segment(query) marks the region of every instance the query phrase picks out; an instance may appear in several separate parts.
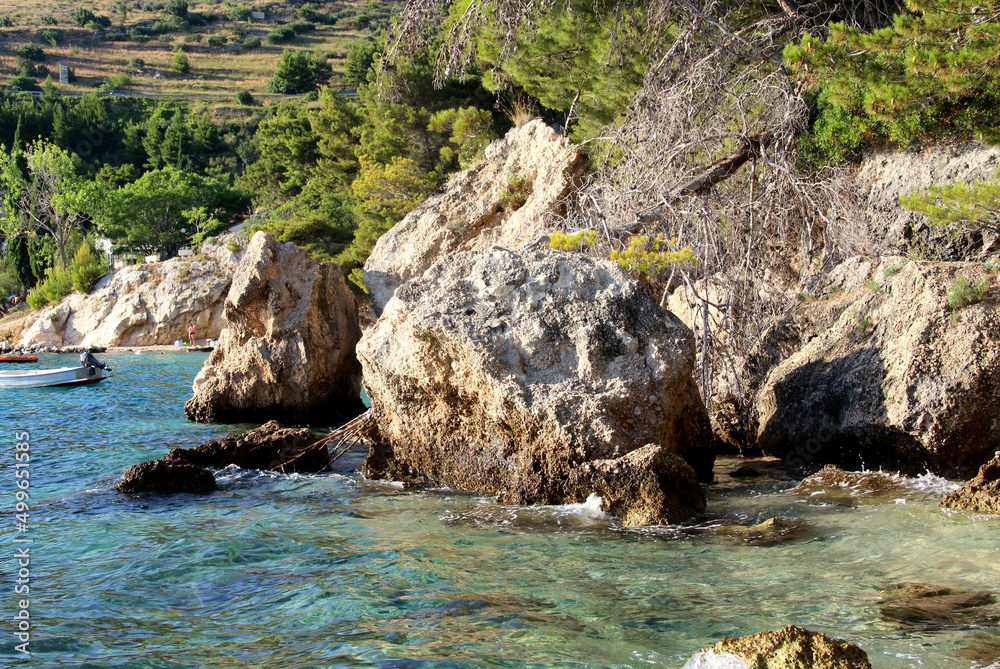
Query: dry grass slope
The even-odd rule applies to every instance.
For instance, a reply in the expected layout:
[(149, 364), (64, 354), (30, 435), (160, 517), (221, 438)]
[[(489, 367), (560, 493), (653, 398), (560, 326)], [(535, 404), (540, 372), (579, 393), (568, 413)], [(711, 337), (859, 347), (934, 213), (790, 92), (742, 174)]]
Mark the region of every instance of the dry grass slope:
[[(372, 34), (371, 27), (356, 17), (374, 6), (395, 11), (402, 3), (398, 0), (381, 0), (374, 4), (366, 2), (314, 2), (309, 5), (322, 13), (342, 16), (335, 25), (316, 24), (315, 30), (301, 33), (289, 42), (246, 49), (241, 45), (249, 37), (263, 38), (276, 27), (301, 21), (294, 9), (283, 4), (268, 4), (265, 20), (235, 21), (224, 18), (228, 3), (189, 0), (189, 12), (218, 15), (219, 19), (181, 32), (173, 32), (151, 37), (148, 41), (106, 41), (100, 31), (77, 27), (70, 15), (78, 6), (111, 19), (112, 25), (107, 32), (116, 32), (122, 24), (118, 3), (108, 0), (100, 5), (84, 0), (6, 0), (0, 7), (0, 17), (9, 16), (13, 26), (0, 28), (0, 86), (6, 86), (17, 74), (16, 52), (20, 45), (37, 44), (46, 51), (44, 65), (58, 83), (58, 65), (65, 65), (75, 71), (76, 82), (58, 87), (64, 92), (90, 92), (107, 82), (112, 75), (125, 74), (132, 80), (127, 90), (134, 94), (235, 94), (246, 89), (255, 94), (263, 93), (284, 48), (327, 54), (335, 71), (331, 84), (336, 86), (352, 41)], [(162, 1), (131, 0), (123, 3), (127, 8), (124, 23), (125, 30), (150, 26), (165, 19)], [(191, 66), (188, 74), (175, 73), (171, 68), (177, 45), (184, 45)], [(51, 46), (40, 33), (48, 29), (59, 36), (58, 46)], [(210, 46), (207, 40), (215, 35), (227, 39), (223, 46)], [(143, 67), (129, 67), (131, 59), (142, 58)]]

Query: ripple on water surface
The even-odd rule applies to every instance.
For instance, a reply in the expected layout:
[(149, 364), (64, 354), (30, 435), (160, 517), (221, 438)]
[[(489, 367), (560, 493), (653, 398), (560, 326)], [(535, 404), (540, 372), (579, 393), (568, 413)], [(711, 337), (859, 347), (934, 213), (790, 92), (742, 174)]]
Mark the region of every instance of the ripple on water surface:
[[(877, 603), (883, 588), (892, 583), (918, 581), (957, 587), (996, 589), (1000, 579), (1000, 520), (941, 510), (936, 505), (948, 483), (932, 477), (902, 480), (891, 493), (872, 496), (851, 489), (819, 494), (791, 492), (794, 482), (770, 481), (709, 489), (709, 514), (685, 526), (623, 530), (591, 504), (517, 509), (446, 490), (412, 492), (359, 477), (359, 454), (351, 454), (338, 474), (287, 475), (226, 469), (218, 473), (222, 491), (208, 496), (125, 496), (110, 490), (124, 467), (225, 433), (228, 427), (186, 423), (182, 409), (204, 353), (106, 355), (116, 378), (90, 387), (0, 393), (0, 414), (7, 429), (27, 427), (32, 433), (32, 649), (37, 667), (96, 667), (680, 667), (693, 652), (727, 635), (741, 635), (794, 623), (853, 641), (867, 650), (876, 668), (989, 666), (999, 645), (995, 627), (909, 628), (881, 617)], [(774, 516), (805, 529), (776, 542), (756, 543), (726, 527), (758, 524)], [(43, 356), (38, 366), (67, 365), (67, 357)], [(0, 648), (0, 666), (15, 659), (9, 643)], [(10, 481), (10, 458), (3, 461), (4, 480)], [(13, 562), (5, 557), (4, 573), (13, 574)]]

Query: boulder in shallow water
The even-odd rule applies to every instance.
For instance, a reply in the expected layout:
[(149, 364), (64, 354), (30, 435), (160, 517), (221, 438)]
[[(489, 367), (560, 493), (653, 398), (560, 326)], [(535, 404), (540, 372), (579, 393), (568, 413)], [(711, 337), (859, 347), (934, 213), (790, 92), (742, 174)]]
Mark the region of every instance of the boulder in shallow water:
[(38, 312), (21, 337), (21, 344), (91, 347), (95, 345), (128, 347), (133, 346), (168, 345), (179, 339), (186, 341), (188, 324), (194, 324), (196, 338), (200, 340), (217, 338), (224, 325), (223, 313), (225, 300), (239, 256), (226, 248), (230, 240), (226, 237), (205, 242), (198, 256), (123, 267), (102, 278), (90, 294), (72, 293), (56, 306)]
[(983, 465), (975, 477), (945, 497), (941, 504), (944, 507), (980, 513), (1000, 515), (1000, 452), (998, 452), (991, 461)]
[(122, 479), (115, 488), (124, 493), (208, 493), (219, 489), (214, 476), (211, 472), (195, 464), (169, 459), (162, 459), (143, 462), (132, 466), (125, 471)]
[(329, 425), (349, 419), (365, 410), (360, 398), (361, 368), (353, 351), (360, 335), (356, 301), (348, 289), (338, 266), (332, 263), (318, 264), (302, 249), (290, 243), (280, 244), (265, 232), (255, 233), (236, 272), (225, 306), (226, 327), (218, 344), (193, 382), (194, 396), (184, 405), (188, 419), (200, 422), (258, 422), (269, 419)]
[(640, 526), (680, 522), (706, 510), (706, 500), (693, 469), (681, 458), (655, 444), (649, 444), (616, 459), (590, 461), (573, 471), (566, 486), (566, 497), (573, 499), (586, 498), (592, 491), (602, 498), (602, 510), (620, 519), (624, 526)]
[(793, 625), (789, 625), (777, 631), (766, 630), (752, 635), (737, 638), (727, 637), (712, 647), (696, 653), (681, 669), (871, 669), (871, 665), (865, 652), (856, 645)]
[[(648, 292), (614, 263), (558, 251), (515, 252), (495, 247), (489, 251), (460, 253), (438, 262), (423, 277), (401, 286), (376, 324), (366, 332), (358, 347), (380, 435), (364, 467), (371, 478), (423, 477), (466, 491), (496, 495), (500, 502), (520, 504), (582, 502), (588, 495), (579, 487), (567, 487), (577, 468), (592, 461), (618, 459), (644, 445), (655, 444), (683, 458), (702, 477), (710, 480), (714, 458), (708, 417), (693, 382), (694, 344), (690, 330), (653, 300)], [(670, 464), (651, 455), (650, 463)]]

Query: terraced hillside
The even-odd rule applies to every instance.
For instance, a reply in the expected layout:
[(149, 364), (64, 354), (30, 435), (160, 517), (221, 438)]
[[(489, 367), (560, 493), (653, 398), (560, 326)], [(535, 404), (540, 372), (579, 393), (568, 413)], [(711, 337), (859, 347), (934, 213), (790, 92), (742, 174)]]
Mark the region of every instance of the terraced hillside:
[[(0, 7), (0, 86), (26, 89), (50, 76), (64, 94), (97, 90), (140, 94), (234, 94), (246, 90), (256, 95), (264, 92), (284, 50), (307, 51), (329, 60), (334, 72), (331, 85), (351, 88), (352, 82), (345, 77), (351, 44), (360, 39), (374, 39), (403, 1), (277, 3), (251, 4), (218, 0), (132, 0), (95, 3), (84, 0), (6, 0)], [(69, 69), (70, 83), (59, 85), (59, 65)]]

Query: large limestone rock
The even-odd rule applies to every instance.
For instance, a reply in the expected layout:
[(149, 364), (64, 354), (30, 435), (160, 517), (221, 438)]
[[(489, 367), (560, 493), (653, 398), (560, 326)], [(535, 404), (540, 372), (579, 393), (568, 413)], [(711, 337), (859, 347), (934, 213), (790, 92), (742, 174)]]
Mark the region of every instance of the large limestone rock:
[(58, 305), (43, 311), (24, 331), (19, 340), (21, 345), (60, 346), (135, 346), (168, 345), (178, 340), (187, 341), (189, 324), (194, 323), (196, 339), (218, 338), (224, 325), (223, 310), (226, 295), (240, 254), (229, 250), (224, 242), (206, 246), (201, 255), (188, 258), (176, 258), (160, 263), (126, 266), (103, 278), (89, 295), (71, 294)]
[(931, 227), (927, 218), (900, 206), (899, 198), (932, 185), (995, 179), (1000, 162), (1000, 149), (976, 141), (927, 147), (921, 149), (880, 151), (865, 158), (854, 179), (859, 193), (859, 207), (870, 228), (871, 250), (880, 255), (908, 253), (936, 259), (957, 260), (972, 258), (985, 251), (996, 251), (998, 235), (991, 233), (954, 235), (955, 230)]
[[(358, 351), (381, 436), (364, 466), (367, 476), (398, 479), (423, 476), (461, 490), (493, 494), (506, 503), (558, 503), (582, 501), (600, 485), (579, 485), (582, 479), (618, 480), (650, 491), (640, 508), (628, 502), (616, 509), (620, 516), (648, 522), (668, 522), (683, 513), (648, 513), (665, 498), (654, 488), (693, 487), (694, 480), (681, 473), (688, 465), (651, 451), (614, 463), (644, 445), (654, 444), (683, 458), (709, 480), (714, 459), (707, 416), (691, 377), (695, 351), (691, 332), (615, 264), (559, 251), (514, 252), (496, 247), (488, 251), (461, 253), (441, 260), (421, 278), (403, 285), (359, 344)], [(684, 493), (685, 499), (697, 499), (701, 491)], [(591, 471), (579, 470), (589, 462)]]
[(353, 350), (360, 336), (356, 301), (348, 289), (337, 264), (319, 265), (294, 244), (280, 244), (264, 232), (255, 233), (237, 270), (225, 306), (226, 327), (217, 346), (193, 382), (194, 396), (184, 407), (189, 419), (201, 422), (261, 422), (272, 418), (289, 422), (331, 424), (364, 410), (360, 398), (361, 369)]
[[(830, 462), (852, 470), (881, 467), (915, 475), (928, 469), (947, 475), (970, 475), (1000, 447), (1000, 309), (991, 294), (996, 290), (998, 276), (979, 263), (943, 263), (853, 258), (835, 269), (800, 309), (794, 323), (802, 347), (769, 370), (755, 398), (757, 445), (797, 467)], [(987, 300), (954, 311), (947, 304), (949, 287), (958, 276), (987, 284)]]
[[(538, 119), (509, 131), (506, 137), (488, 146), (481, 165), (452, 177), (444, 192), (428, 198), (379, 239), (364, 268), (363, 277), (376, 311), (380, 312), (398, 287), (408, 280), (419, 277), (439, 258), (461, 251), (490, 249), (494, 245), (516, 250), (549, 231), (554, 217), (565, 215), (567, 202), (584, 174), (584, 161), (567, 139)], [(523, 179), (529, 194), (521, 207), (504, 196), (515, 179)]]
[(990, 461), (982, 466), (976, 476), (961, 487), (948, 495), (942, 502), (942, 506), (949, 508), (960, 509), (977, 513), (1000, 515), (1000, 451)]
[(684, 665), (684, 669), (872, 669), (867, 654), (856, 645), (793, 625), (789, 625), (777, 631), (766, 630), (752, 635), (737, 638), (727, 637), (712, 647), (697, 653)]

